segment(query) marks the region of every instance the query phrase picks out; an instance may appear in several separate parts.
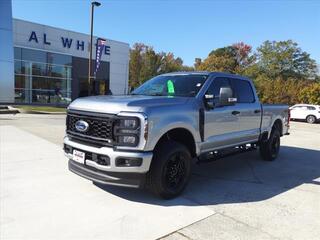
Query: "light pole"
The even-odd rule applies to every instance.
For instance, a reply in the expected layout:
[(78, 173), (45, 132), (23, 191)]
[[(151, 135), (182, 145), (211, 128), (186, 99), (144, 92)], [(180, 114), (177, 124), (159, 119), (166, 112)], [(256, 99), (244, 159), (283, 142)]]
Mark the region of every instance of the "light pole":
[(91, 31), (90, 38), (89, 58), (88, 73), (88, 96), (92, 95), (91, 94), (91, 77), (92, 79), (91, 70), (92, 54), (93, 36), (93, 26), (94, 12), (94, 8), (95, 6), (98, 7), (102, 4), (101, 3), (94, 1), (95, 2), (91, 2), (91, 16), (90, 27)]

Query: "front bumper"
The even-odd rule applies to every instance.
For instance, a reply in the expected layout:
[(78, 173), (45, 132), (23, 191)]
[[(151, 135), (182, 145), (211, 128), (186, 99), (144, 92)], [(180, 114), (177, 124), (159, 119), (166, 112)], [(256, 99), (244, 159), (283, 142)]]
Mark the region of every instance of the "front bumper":
[[(84, 164), (78, 163), (72, 160), (73, 158), (72, 152), (65, 152), (66, 157), (69, 158), (69, 169), (77, 174), (93, 181), (106, 184), (127, 186), (136, 187), (140, 187), (143, 183), (145, 174), (149, 171), (150, 166), (153, 154), (152, 152), (117, 151), (112, 148), (108, 147), (97, 147), (76, 142), (69, 139), (69, 137), (65, 137), (64, 142), (65, 146), (82, 151), (86, 153)], [(140, 159), (142, 163), (138, 166), (120, 166), (116, 163), (119, 158), (124, 159)], [(92, 156), (92, 154), (104, 156), (108, 157), (109, 161), (107, 165), (105, 163), (104, 165), (100, 164), (92, 158), (88, 160), (87, 156)]]
[(70, 159), (68, 164), (69, 168), (70, 171), (91, 181), (103, 184), (119, 186), (139, 188), (144, 186), (146, 177), (146, 173), (131, 173), (111, 172), (107, 172), (99, 170), (89, 166), (78, 163)]

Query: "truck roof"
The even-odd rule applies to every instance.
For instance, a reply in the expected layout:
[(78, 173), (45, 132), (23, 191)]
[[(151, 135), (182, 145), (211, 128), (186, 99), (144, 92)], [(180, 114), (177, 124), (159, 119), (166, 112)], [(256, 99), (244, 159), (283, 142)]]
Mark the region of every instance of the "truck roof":
[(240, 75), (228, 73), (222, 72), (218, 72), (200, 71), (183, 71), (179, 72), (174, 72), (162, 74), (164, 76), (184, 75), (196, 75), (200, 74), (205, 75), (226, 77), (236, 77), (236, 78), (249, 80), (251, 80), (246, 77)]

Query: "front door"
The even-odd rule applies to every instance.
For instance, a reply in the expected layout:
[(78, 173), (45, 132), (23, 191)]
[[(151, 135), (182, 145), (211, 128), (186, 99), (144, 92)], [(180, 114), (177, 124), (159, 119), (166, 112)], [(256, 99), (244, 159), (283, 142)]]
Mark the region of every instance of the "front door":
[[(204, 141), (201, 147), (201, 151), (208, 151), (224, 147), (233, 145), (237, 143), (236, 135), (239, 130), (239, 119), (238, 112), (236, 104), (231, 106), (217, 106), (212, 109), (206, 109), (204, 113), (205, 120), (204, 133)], [(216, 106), (219, 100), (220, 88), (227, 86), (231, 86), (230, 80), (227, 78), (219, 77), (215, 78), (208, 89), (206, 94), (210, 94), (214, 95), (214, 102)]]

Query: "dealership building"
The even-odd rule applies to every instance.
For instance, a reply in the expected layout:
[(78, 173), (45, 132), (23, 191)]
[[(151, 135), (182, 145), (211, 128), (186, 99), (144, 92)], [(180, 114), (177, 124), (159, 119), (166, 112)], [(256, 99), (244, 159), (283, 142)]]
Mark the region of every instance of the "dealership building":
[[(11, 0), (0, 0), (0, 7), (0, 103), (35, 104), (46, 104), (51, 105), (62, 104), (67, 104), (74, 99), (88, 94), (88, 75), (89, 43), (90, 35), (44, 25), (27, 21), (12, 18)], [(129, 58), (129, 44), (122, 42), (107, 39), (101, 36), (106, 42), (101, 52), (101, 60), (100, 65), (92, 82), (93, 88), (92, 92), (96, 95), (113, 94), (125, 94), (128, 90)], [(92, 68), (95, 69), (96, 47), (94, 43), (93, 47), (93, 54)], [(94, 37), (93, 43), (97, 42), (97, 37)]]

